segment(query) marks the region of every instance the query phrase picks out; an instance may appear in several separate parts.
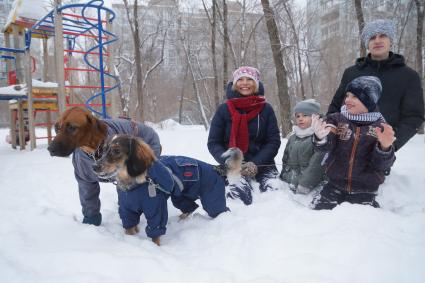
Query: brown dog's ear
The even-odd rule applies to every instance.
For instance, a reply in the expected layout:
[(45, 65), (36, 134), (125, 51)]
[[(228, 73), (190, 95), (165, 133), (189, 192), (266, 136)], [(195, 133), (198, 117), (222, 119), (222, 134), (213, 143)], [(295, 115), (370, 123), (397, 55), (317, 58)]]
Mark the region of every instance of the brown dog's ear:
[(91, 129), (95, 129), (96, 133), (100, 133), (100, 136), (105, 136), (107, 131), (107, 127), (106, 124), (96, 117), (91, 113), (87, 111), (86, 120), (87, 118), (87, 124)]
[(143, 173), (147, 170), (147, 160), (145, 160), (144, 156), (139, 154), (139, 150), (140, 151), (138, 147), (140, 147), (139, 143), (134, 138), (130, 138), (128, 147), (129, 149), (128, 158), (126, 161), (126, 165), (129, 176), (133, 177), (137, 177)]

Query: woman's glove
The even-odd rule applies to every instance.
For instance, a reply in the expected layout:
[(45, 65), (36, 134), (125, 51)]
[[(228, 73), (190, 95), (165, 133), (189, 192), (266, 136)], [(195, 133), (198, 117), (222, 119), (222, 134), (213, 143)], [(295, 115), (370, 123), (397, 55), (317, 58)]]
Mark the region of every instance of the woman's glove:
[(296, 193), (299, 194), (307, 194), (311, 192), (312, 191), (308, 188), (301, 185), (298, 185), (297, 190), (296, 188)]
[(257, 167), (254, 163), (250, 161), (250, 162), (243, 163), (242, 166), (241, 174), (242, 176), (254, 178), (257, 173), (258, 173), (258, 169)]
[(317, 139), (319, 140), (323, 140), (329, 133), (332, 127), (336, 127), (334, 125), (330, 124), (328, 124), (321, 118), (316, 114), (312, 114), (312, 122), (311, 126)]

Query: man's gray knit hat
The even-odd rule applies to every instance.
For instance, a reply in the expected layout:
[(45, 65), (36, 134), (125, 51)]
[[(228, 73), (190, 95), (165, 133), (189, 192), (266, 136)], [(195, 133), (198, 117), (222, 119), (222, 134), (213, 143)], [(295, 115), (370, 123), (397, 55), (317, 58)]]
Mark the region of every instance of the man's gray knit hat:
[(379, 19), (368, 23), (365, 25), (362, 31), (361, 37), (363, 42), (364, 43), (366, 48), (368, 48), (368, 44), (371, 38), (376, 35), (379, 34), (383, 34), (389, 37), (390, 41), (393, 43), (396, 35), (396, 31), (394, 21), (390, 20)]
[(306, 99), (308, 100), (304, 100), (297, 103), (294, 108), (294, 114), (299, 113), (306, 114), (304, 115), (310, 116), (313, 114), (319, 114), (320, 112), (320, 103), (318, 102), (314, 99)]
[(381, 82), (379, 78), (374, 76), (361, 76), (351, 81), (346, 87), (346, 92), (350, 92), (356, 96), (365, 106), (369, 112), (375, 111), (377, 103), (381, 95), (382, 91), (382, 87)]

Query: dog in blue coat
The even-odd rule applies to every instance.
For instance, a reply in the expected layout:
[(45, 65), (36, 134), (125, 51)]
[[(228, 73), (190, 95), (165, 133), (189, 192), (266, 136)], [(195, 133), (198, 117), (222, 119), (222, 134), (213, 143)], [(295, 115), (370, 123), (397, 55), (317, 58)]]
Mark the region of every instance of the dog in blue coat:
[[(141, 214), (145, 215), (147, 222), (146, 233), (156, 244), (160, 245), (160, 236), (165, 234), (168, 217), (167, 200), (170, 197), (174, 206), (182, 212), (181, 218), (185, 218), (199, 207), (195, 201), (199, 199), (204, 210), (213, 218), (224, 212), (229, 210), (226, 205), (225, 190), (225, 184), (223, 178), (216, 170), (214, 166), (196, 159), (184, 156), (161, 156), (157, 159), (149, 146), (139, 138), (127, 135), (115, 135), (105, 143), (102, 157), (93, 165), (93, 169), (99, 177), (106, 179), (113, 179), (117, 181), (119, 213), (126, 234), (133, 235), (139, 232), (137, 225), (139, 224)], [(234, 178), (240, 175), (241, 166), (243, 158), (242, 152), (236, 148), (232, 148), (225, 153), (227, 158), (226, 171), (228, 178)]]

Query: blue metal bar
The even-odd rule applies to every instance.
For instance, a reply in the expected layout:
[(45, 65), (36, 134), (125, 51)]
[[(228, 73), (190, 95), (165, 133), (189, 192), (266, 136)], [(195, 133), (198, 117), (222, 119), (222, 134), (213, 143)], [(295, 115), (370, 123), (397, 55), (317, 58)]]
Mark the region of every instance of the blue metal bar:
[[(59, 8), (59, 11), (61, 11), (68, 8), (74, 8), (79, 7), (77, 8), (83, 7), (83, 10), (85, 10), (85, 8), (99, 8), (110, 13), (113, 16), (107, 21), (111, 22), (114, 20), (115, 16), (115, 15), (114, 11), (108, 8), (103, 6), (103, 0), (93, 0), (86, 4), (72, 4), (64, 5)], [(95, 2), (102, 2), (98, 5), (91, 4)]]
[(25, 49), (8, 48), (6, 47), (0, 47), (0, 51), (8, 52), (17, 53), (25, 53)]
[[(115, 34), (103, 29), (102, 16), (103, 11), (108, 16), (107, 22), (111, 23), (115, 18), (116, 16), (113, 10), (103, 6), (105, 1), (101, 0), (92, 0), (84, 4), (70, 4), (61, 6), (57, 10), (58, 13), (63, 13), (65, 9), (81, 8), (81, 13), (83, 21), (79, 20), (75, 20), (67, 16), (63, 16), (62, 21), (64, 26), (63, 30), (78, 33), (75, 35), (64, 35), (64, 38), (68, 41), (69, 45), (71, 40), (75, 46), (75, 40), (78, 36), (83, 35), (93, 30), (93, 31), (98, 30), (94, 34), (97, 38), (97, 44), (87, 50), (83, 57), (86, 64), (100, 73), (101, 92), (95, 94), (86, 101), (86, 107), (95, 113), (107, 119), (106, 106), (106, 94), (114, 89), (119, 87), (119, 82), (117, 77), (109, 73), (105, 72), (103, 57), (104, 52), (103, 49), (106, 45), (110, 44), (118, 40), (118, 38)], [(40, 20), (29, 30), (28, 34), (30, 39), (32, 33), (41, 35), (54, 36), (54, 26), (55, 10), (53, 10)], [(102, 112), (97, 111), (88, 105), (97, 97), (101, 96), (102, 102)], [(95, 66), (92, 62), (91, 64), (88, 56), (95, 56), (89, 53), (96, 49), (98, 49), (99, 64), (99, 66)], [(84, 15), (87, 9), (97, 9), (97, 22), (94, 20), (90, 20)], [(109, 88), (105, 88), (105, 76), (111, 78), (115, 81)], [(28, 49), (31, 41), (27, 41), (27, 47)], [(108, 40), (102, 39), (106, 36)], [(74, 49), (73, 45), (70, 49)]]
[[(101, 92), (94, 95), (86, 101), (86, 104), (90, 110), (106, 118), (106, 93), (110, 92), (119, 86), (118, 78), (117, 77), (105, 72), (103, 64), (103, 46), (110, 44), (118, 40), (115, 34), (103, 29), (100, 13), (100, 9), (98, 9), (98, 24), (94, 25), (86, 19), (84, 18), (87, 23), (98, 29), (99, 35), (99, 44), (87, 50), (87, 52), (83, 57), (85, 62), (91, 67), (99, 71), (101, 75)], [(88, 57), (90, 55), (89, 53), (98, 48), (99, 50), (99, 67), (96, 66), (89, 62)], [(102, 114), (89, 106), (90, 103), (99, 96), (103, 97), (102, 98)], [(115, 85), (105, 90), (104, 79), (105, 75), (115, 80)], [(108, 35), (111, 39), (104, 42), (102, 38), (102, 33)], [(98, 0), (94, 0), (89, 3), (100, 2), (100, 6), (103, 5), (103, 1)], [(87, 6), (85, 6), (82, 11), (82, 15), (84, 16)], [(107, 11), (113, 13), (111, 19), (115, 18), (115, 13), (110, 10)]]
[(103, 51), (102, 32), (103, 28), (100, 8), (99, 7), (97, 11), (98, 13), (98, 34), (99, 54), (99, 69), (103, 71), (101, 72), (100, 73), (101, 89), (102, 105), (102, 117), (105, 118), (107, 117), (106, 108), (105, 87), (104, 71), (103, 58)]
[(16, 57), (14, 56), (4, 55), (0, 55), (0, 58), (3, 59), (12, 60), (16, 60)]

